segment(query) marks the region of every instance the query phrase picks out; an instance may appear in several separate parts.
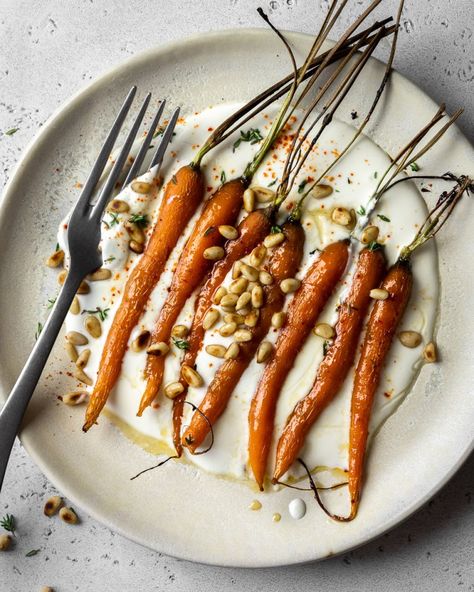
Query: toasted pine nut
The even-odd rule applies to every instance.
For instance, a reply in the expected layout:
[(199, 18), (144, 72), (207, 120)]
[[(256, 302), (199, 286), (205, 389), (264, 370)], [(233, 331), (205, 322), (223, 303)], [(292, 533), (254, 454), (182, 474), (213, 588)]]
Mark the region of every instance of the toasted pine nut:
[(418, 332), (412, 331), (401, 331), (398, 335), (400, 342), (406, 347), (411, 348), (415, 348), (419, 346), (422, 340), (421, 336)]
[(282, 280), (280, 284), (280, 287), (283, 293), (291, 293), (297, 291), (301, 284), (301, 281), (295, 278), (287, 278), (283, 280)]
[(79, 368), (83, 369), (87, 364), (89, 360), (91, 354), (91, 350), (89, 349), (84, 349), (80, 354), (77, 359), (75, 363), (77, 368)]
[(189, 366), (183, 363), (181, 370), (182, 376), (186, 383), (190, 386), (197, 388), (203, 385), (204, 381), (198, 372)]
[(210, 344), (212, 345), (207, 345), (205, 348), (206, 352), (210, 355), (219, 358), (224, 358), (227, 349), (225, 346), (218, 344)]
[(234, 313), (226, 313), (224, 316), (224, 322), (227, 323), (236, 323), (237, 325), (245, 323), (244, 322), (244, 318), (245, 317), (240, 314)]
[(260, 203), (267, 203), (272, 201), (275, 197), (275, 192), (267, 187), (259, 186), (252, 186), (256, 199)]
[(345, 208), (341, 207), (336, 207), (332, 210), (331, 217), (332, 221), (337, 224), (343, 226), (347, 226), (351, 223), (352, 217), (350, 211)]
[(143, 253), (144, 249), (144, 244), (136, 241), (134, 240), (130, 240), (129, 243), (129, 249), (133, 252), (139, 254)]
[(262, 307), (263, 305), (264, 299), (264, 295), (263, 288), (258, 285), (253, 288), (252, 292), (251, 297), (252, 306), (257, 309)]
[(69, 406), (75, 406), (81, 404), (86, 401), (88, 397), (88, 393), (85, 391), (72, 391), (74, 392), (69, 392), (62, 396), (62, 402)]
[(89, 386), (92, 386), (93, 382), (91, 378), (81, 369), (80, 368), (76, 368), (73, 373), (74, 377), (79, 381)]
[(270, 234), (266, 236), (263, 242), (263, 243), (267, 248), (271, 248), (276, 246), (280, 244), (285, 240), (285, 236), (283, 232), (279, 232), (271, 234)]
[(88, 280), (93, 281), (99, 281), (106, 280), (111, 278), (112, 274), (111, 270), (106, 268), (99, 268), (92, 273), (87, 276)]
[(250, 188), (249, 188), (244, 191), (243, 197), (243, 201), (244, 209), (249, 213), (253, 211), (255, 207), (255, 195), (254, 191)]
[(321, 199), (327, 197), (333, 193), (333, 189), (331, 186), (323, 184), (318, 184), (311, 190), (309, 195), (313, 198), (317, 199)]
[(62, 505), (63, 501), (60, 496), (55, 495), (49, 498), (45, 503), (43, 511), (46, 516), (50, 517), (56, 514)]
[(434, 342), (429, 342), (425, 347), (423, 352), (423, 356), (424, 360), (428, 363), (433, 363), (437, 361), (437, 351), (436, 346)]
[(377, 289), (372, 289), (369, 294), (371, 299), (380, 300), (385, 300), (389, 297), (389, 293), (386, 289), (380, 288), (375, 288)]
[(241, 310), (245, 308), (249, 303), (251, 301), (252, 297), (250, 292), (243, 292), (239, 297), (235, 306), (236, 306), (236, 310)]
[(62, 507), (59, 512), (59, 515), (61, 519), (65, 522), (69, 524), (75, 524), (79, 521), (77, 515), (73, 509), (69, 507)]
[(0, 551), (6, 551), (10, 546), (12, 541), (12, 537), (10, 535), (6, 534), (1, 534), (0, 537)]
[(237, 279), (241, 274), (241, 270), (242, 262), (239, 260), (233, 264), (232, 271), (232, 279)]
[(259, 272), (259, 280), (261, 284), (266, 285), (270, 285), (273, 283), (273, 279), (272, 275), (268, 272), (264, 270), (263, 270)]
[(241, 266), (241, 273), (243, 277), (250, 281), (256, 281), (258, 278), (259, 274), (258, 270), (251, 266), (244, 263)]
[(143, 330), (131, 343), (131, 350), (137, 353), (142, 351), (148, 347), (151, 335), (148, 330)]
[(63, 250), (61, 249), (60, 249), (56, 251), (51, 255), (50, 255), (46, 261), (46, 265), (51, 268), (57, 268), (63, 263), (65, 255)]
[(258, 309), (254, 309), (245, 316), (245, 324), (247, 327), (251, 327), (251, 328), (256, 326), (258, 322), (260, 314), (260, 312)]
[(254, 267), (258, 268), (262, 263), (267, 255), (267, 251), (266, 247), (262, 244), (254, 248), (249, 257), (250, 264)]
[(271, 342), (267, 341), (263, 341), (258, 347), (256, 359), (257, 363), (263, 363), (268, 360), (273, 350), (273, 345)]
[(203, 323), (202, 324), (204, 329), (207, 330), (211, 329), (217, 321), (219, 319), (220, 315), (219, 311), (213, 308), (210, 308), (206, 313), (203, 319)]
[(189, 334), (189, 330), (187, 326), (183, 325), (175, 325), (172, 329), (171, 334), (172, 336), (177, 338), (181, 338), (181, 339), (185, 337)]
[(88, 283), (84, 280), (83, 280), (80, 285), (77, 291), (77, 294), (88, 294), (90, 291), (90, 287)]
[(170, 349), (168, 344), (167, 343), (160, 341), (162, 342), (152, 343), (146, 350), (148, 355), (164, 356), (168, 353)]
[(252, 337), (252, 335), (251, 331), (244, 329), (240, 329), (235, 332), (234, 337), (237, 342), (246, 342), (251, 341)]
[(80, 333), (76, 331), (69, 331), (66, 335), (66, 340), (70, 343), (74, 345), (85, 345), (89, 343), (89, 341), (87, 337), (81, 333)]
[(60, 286), (64, 284), (67, 277), (68, 273), (66, 269), (64, 269), (58, 274), (57, 279), (57, 280)]
[(227, 359), (236, 359), (238, 356), (240, 352), (240, 348), (238, 344), (238, 343), (233, 342), (227, 349), (224, 358)]
[(78, 359), (79, 355), (75, 346), (75, 345), (70, 342), (66, 340), (65, 345), (65, 349), (71, 362), (76, 363), (77, 359)]
[(227, 323), (221, 326), (219, 330), (219, 334), (224, 337), (226, 337), (234, 334), (237, 329), (237, 324), (234, 322), (230, 322), (232, 323)]
[(78, 298), (75, 295), (72, 303), (70, 309), (71, 314), (72, 314), (76, 315), (80, 313), (80, 303)]
[(242, 294), (246, 289), (248, 284), (248, 280), (243, 277), (241, 277), (237, 279), (232, 281), (229, 286), (229, 292), (238, 295)]
[(141, 194), (145, 194), (149, 193), (152, 187), (153, 186), (149, 183), (141, 181), (133, 181), (131, 185), (131, 189), (135, 192)]
[(238, 299), (239, 301), (239, 296), (236, 295), (238, 294), (231, 294), (227, 293), (229, 294), (224, 295), (221, 300), (220, 302), (220, 306), (224, 307), (233, 308), (236, 306)]
[(126, 222), (125, 227), (129, 235), (131, 240), (139, 244), (144, 244), (146, 239), (145, 233), (141, 227), (133, 222)]
[(184, 387), (182, 383), (178, 382), (173, 382), (175, 383), (169, 383), (169, 384), (165, 386), (164, 391), (165, 396), (170, 399), (174, 399), (175, 398), (184, 391)]
[(271, 323), (274, 328), (278, 329), (282, 327), (285, 321), (286, 317), (286, 316), (285, 312), (281, 311), (282, 312), (277, 312), (272, 315)]
[(87, 331), (91, 336), (95, 338), (99, 338), (102, 334), (102, 329), (101, 324), (98, 318), (94, 316), (90, 315), (84, 319), (84, 325)]
[(221, 286), (216, 291), (213, 297), (213, 302), (216, 304), (220, 304), (221, 300), (227, 293), (227, 291), (225, 287)]
[(219, 260), (223, 258), (225, 254), (225, 250), (222, 247), (218, 246), (213, 246), (206, 249), (205, 249), (203, 253), (203, 257), (208, 260), (214, 261)]
[(118, 199), (113, 199), (108, 203), (107, 207), (107, 211), (117, 213), (124, 213), (129, 211), (130, 207), (128, 203), (122, 200)]
[(372, 242), (377, 240), (379, 235), (379, 228), (374, 225), (370, 225), (366, 227), (361, 236), (361, 242), (364, 244), (368, 244)]
[(225, 238), (229, 240), (233, 240), (237, 238), (239, 234), (238, 230), (234, 227), (229, 225), (219, 225), (218, 228), (219, 233)]
[(314, 334), (326, 340), (333, 339), (335, 335), (335, 331), (333, 327), (330, 325), (326, 323), (319, 323), (314, 327), (313, 332)]

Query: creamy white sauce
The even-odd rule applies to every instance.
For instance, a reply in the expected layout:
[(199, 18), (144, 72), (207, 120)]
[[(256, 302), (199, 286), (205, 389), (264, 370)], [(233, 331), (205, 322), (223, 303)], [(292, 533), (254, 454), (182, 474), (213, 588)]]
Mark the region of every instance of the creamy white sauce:
[[(326, 214), (336, 205), (355, 210), (366, 205), (390, 161), (387, 154), (366, 137), (362, 137), (345, 157), (330, 172), (325, 182), (334, 186), (332, 195), (322, 200), (308, 199), (302, 220), (306, 233), (305, 251), (298, 277), (302, 278), (317, 255), (314, 251), (348, 235), (348, 230), (332, 223)], [(153, 191), (148, 198), (127, 187), (118, 197), (130, 204), (130, 213), (118, 215), (118, 223), (102, 227), (102, 246), (104, 265), (114, 273), (110, 280), (91, 283), (91, 293), (79, 296), (81, 310), (108, 309), (101, 339), (91, 339), (87, 346), (92, 352), (84, 372), (95, 379), (105, 338), (120, 300), (128, 271), (139, 257), (128, 250), (128, 237), (123, 225), (131, 214), (146, 214), (154, 221), (163, 192)], [(187, 455), (190, 461), (210, 472), (240, 479), (247, 479), (247, 420), (249, 404), (264, 368), (254, 360), (243, 375), (229, 402), (228, 407), (214, 427), (215, 444), (207, 454), (197, 456)], [(143, 375), (146, 353), (135, 353), (129, 349), (124, 358), (121, 376), (107, 403), (109, 409), (136, 430), (172, 446), (171, 411), (172, 403), (160, 392), (156, 402), (139, 418), (135, 415), (145, 386)], [(350, 399), (354, 373), (352, 369), (339, 393), (311, 429), (301, 454), (308, 466), (347, 469)], [(424, 202), (415, 187), (409, 183), (402, 183), (384, 195), (369, 221), (380, 227), (380, 240), (385, 243), (389, 265), (395, 261), (401, 247), (410, 242), (426, 214)], [(372, 435), (394, 411), (407, 394), (420, 366), (422, 347), (407, 349), (395, 338), (373, 408), (370, 430)], [(399, 330), (409, 329), (421, 332), (425, 344), (432, 339), (438, 299), (437, 259), (435, 245), (429, 245), (413, 258), (415, 283), (412, 298)], [(284, 384), (278, 403), (269, 472), (272, 468), (276, 442), (294, 405), (311, 389), (323, 352), (323, 340), (311, 333)], [(235, 109), (237, 105), (223, 105), (186, 118), (179, 124), (161, 172), (166, 181), (181, 165), (188, 163), (213, 128)], [(324, 134), (305, 165), (285, 206), (298, 198), (298, 183), (309, 176), (317, 177), (352, 138), (354, 128), (335, 120)], [(234, 153), (231, 147), (233, 139), (213, 152), (203, 164), (208, 195), (219, 186), (222, 170), (228, 179), (239, 176), (259, 146), (242, 142)], [(199, 215), (199, 210), (192, 218), (171, 255), (162, 276), (138, 325), (131, 335), (130, 342), (144, 329), (151, 330), (166, 297), (174, 268), (188, 236)], [(207, 354), (203, 349), (197, 359), (197, 369), (204, 379), (205, 385), (198, 389), (190, 388), (188, 400), (199, 405), (221, 360)], [(354, 240), (354, 251), (348, 272), (328, 302), (319, 320), (334, 325), (337, 320), (337, 306), (347, 291), (359, 247)], [(286, 154), (282, 147), (271, 151), (252, 182), (267, 187), (281, 172)], [(182, 352), (173, 345), (166, 359), (163, 385), (178, 379)], [(191, 326), (194, 296), (188, 300), (176, 323)], [(273, 111), (269, 111), (246, 126), (258, 127), (263, 134), (269, 128)], [(83, 331), (84, 315), (69, 315), (66, 320), (67, 330)], [(204, 345), (212, 343), (229, 344), (233, 339), (219, 336), (216, 328), (206, 333)], [(66, 250), (65, 229), (62, 223), (58, 242)], [(267, 338), (274, 343), (278, 332), (272, 328)], [(142, 181), (153, 182), (152, 172), (141, 176)], [(301, 476), (301, 470), (295, 466), (290, 471), (292, 476)], [(281, 209), (280, 222), (285, 219), (289, 205)], [(192, 410), (187, 405), (184, 426), (188, 421)], [(391, 221), (387, 223), (376, 216), (381, 213)], [(224, 286), (232, 279), (227, 277)]]

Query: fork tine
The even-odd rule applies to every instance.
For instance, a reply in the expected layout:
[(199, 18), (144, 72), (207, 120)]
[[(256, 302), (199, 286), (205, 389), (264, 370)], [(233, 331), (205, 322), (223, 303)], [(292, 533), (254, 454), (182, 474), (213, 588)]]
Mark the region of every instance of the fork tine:
[(158, 170), (160, 167), (169, 142), (172, 136), (180, 111), (179, 106), (174, 112), (163, 134), (162, 139), (154, 155), (150, 165), (150, 169), (151, 168), (158, 164)]
[(107, 203), (112, 193), (119, 176), (122, 170), (138, 131), (146, 111), (151, 98), (151, 93), (148, 93), (144, 101), (137, 117), (128, 135), (109, 175), (100, 193), (96, 203), (93, 206), (91, 216), (97, 218), (101, 217)]
[(166, 104), (166, 99), (160, 102), (159, 107), (150, 127), (149, 127), (147, 135), (144, 139), (141, 147), (131, 167), (123, 184), (124, 187), (140, 174), (139, 173), (147, 152), (152, 141), (154, 134), (162, 115)]

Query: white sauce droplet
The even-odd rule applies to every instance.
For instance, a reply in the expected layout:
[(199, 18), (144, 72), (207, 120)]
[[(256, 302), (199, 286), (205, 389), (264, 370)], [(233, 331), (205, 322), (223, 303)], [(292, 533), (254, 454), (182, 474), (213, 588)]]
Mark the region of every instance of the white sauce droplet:
[(296, 520), (300, 520), (305, 516), (306, 512), (306, 503), (300, 498), (296, 498), (291, 500), (288, 505), (289, 513), (292, 518)]

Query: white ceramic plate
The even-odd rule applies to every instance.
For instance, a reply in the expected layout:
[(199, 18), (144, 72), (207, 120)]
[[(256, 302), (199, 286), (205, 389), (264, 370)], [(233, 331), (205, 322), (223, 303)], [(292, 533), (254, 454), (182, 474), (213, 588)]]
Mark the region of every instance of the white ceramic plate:
[[(439, 242), (441, 301), (437, 337), (443, 363), (425, 366), (408, 398), (375, 438), (369, 457), (368, 475), (358, 519), (343, 525), (330, 522), (308, 497), (308, 513), (302, 521), (293, 521), (284, 510), (294, 494), (289, 490), (258, 495), (246, 485), (222, 480), (177, 462), (130, 482), (130, 476), (153, 463), (153, 458), (126, 438), (106, 420), (85, 436), (81, 431), (83, 409), (72, 409), (57, 403), (56, 396), (68, 388), (67, 377), (57, 378), (58, 369), (68, 367), (59, 346), (30, 405), (22, 435), (23, 444), (42, 470), (69, 499), (109, 527), (142, 544), (171, 555), (205, 563), (251, 567), (290, 564), (319, 559), (348, 550), (381, 534), (414, 512), (450, 478), (473, 448), (474, 403), (473, 380), (466, 355), (474, 333), (474, 318), (470, 305), (473, 295), (474, 217), (467, 218), (467, 204), (462, 204)], [(169, 109), (178, 104), (188, 113), (224, 101), (244, 101), (288, 72), (288, 61), (273, 35), (265, 30), (238, 30), (198, 36), (143, 53), (104, 76), (69, 101), (46, 124), (25, 153), (6, 190), (0, 217), (0, 324), (1, 396), (5, 399), (31, 347), (37, 320), (45, 317), (45, 301), (58, 289), (42, 264), (54, 243), (57, 224), (78, 194), (75, 182), (84, 179), (114, 113), (131, 85), (136, 83), (143, 94), (151, 89), (156, 98), (167, 97)], [(434, 112), (436, 105), (409, 81), (395, 73), (368, 134), (393, 155)], [(474, 149), (456, 128), (423, 161), (423, 172), (439, 173), (449, 170), (473, 173)], [(378, 83), (384, 66), (372, 59), (356, 89), (341, 108), (340, 118), (350, 121), (351, 107), (363, 112)], [(291, 32), (289, 36), (301, 57), (311, 38)], [(249, 502), (257, 496), (264, 504), (259, 512), (248, 511)], [(284, 515), (277, 525), (270, 518), (276, 510)]]

